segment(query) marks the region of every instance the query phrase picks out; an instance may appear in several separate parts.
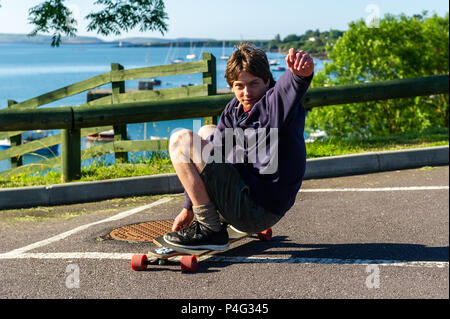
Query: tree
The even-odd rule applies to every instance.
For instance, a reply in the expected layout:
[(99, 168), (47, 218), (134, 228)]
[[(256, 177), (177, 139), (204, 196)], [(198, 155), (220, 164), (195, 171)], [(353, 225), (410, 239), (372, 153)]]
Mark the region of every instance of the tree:
[[(100, 11), (90, 13), (85, 18), (90, 21), (86, 31), (95, 31), (99, 34), (106, 36), (111, 34), (120, 35), (122, 30), (126, 32), (139, 26), (139, 31), (143, 32), (148, 30), (159, 31), (163, 34), (167, 31), (167, 27), (166, 20), (168, 19), (163, 0), (97, 0), (95, 4), (104, 6)], [(36, 36), (39, 32), (48, 33), (53, 33), (51, 46), (59, 46), (61, 42), (61, 36), (64, 35), (74, 37), (78, 31), (77, 26), (77, 22), (69, 8), (64, 5), (64, 0), (47, 0), (29, 10), (29, 20), (35, 27), (29, 36)]]
[(287, 36), (283, 39), (283, 42), (292, 42), (297, 41), (301, 38), (295, 34), (291, 34)]
[(274, 43), (277, 44), (278, 44), (282, 41), (281, 40), (280, 34), (277, 34), (274, 39)]
[[(425, 13), (411, 17), (387, 15), (380, 21), (379, 27), (368, 27), (363, 20), (349, 23), (349, 28), (333, 47), (328, 47), (330, 61), (315, 77), (313, 86), (324, 86), (420, 77), (449, 73), (449, 14), (442, 18), (436, 15), (430, 16)], [(309, 112), (307, 128), (310, 132), (317, 129), (326, 131), (329, 136), (348, 137), (364, 137), (395, 133), (417, 132), (434, 127), (449, 127), (449, 109), (448, 94), (428, 97), (420, 97), (404, 99), (395, 99), (379, 102), (359, 103), (315, 108)]]

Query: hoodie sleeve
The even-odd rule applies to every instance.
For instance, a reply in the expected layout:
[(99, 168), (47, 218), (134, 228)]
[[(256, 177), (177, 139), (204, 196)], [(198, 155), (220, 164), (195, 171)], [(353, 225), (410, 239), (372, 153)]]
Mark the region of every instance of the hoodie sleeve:
[(184, 191), (185, 197), (185, 201), (183, 205), (183, 208), (190, 210), (192, 210), (192, 206), (193, 206), (192, 202), (189, 196), (186, 191)]
[(274, 87), (266, 93), (265, 100), (265, 105), (272, 121), (276, 121), (276, 127), (282, 127), (284, 123), (286, 123), (293, 109), (299, 106), (302, 107), (300, 102), (308, 89), (314, 74), (312, 74), (308, 77), (301, 77), (294, 74), (288, 69), (276, 83)]

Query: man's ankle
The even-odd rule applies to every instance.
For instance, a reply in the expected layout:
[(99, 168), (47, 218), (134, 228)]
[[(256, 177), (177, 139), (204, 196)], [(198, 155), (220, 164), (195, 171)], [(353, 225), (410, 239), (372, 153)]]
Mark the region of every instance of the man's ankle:
[(220, 231), (221, 227), (220, 219), (219, 214), (216, 207), (214, 203), (211, 202), (204, 205), (193, 206), (193, 211), (196, 218), (198, 222), (214, 232)]

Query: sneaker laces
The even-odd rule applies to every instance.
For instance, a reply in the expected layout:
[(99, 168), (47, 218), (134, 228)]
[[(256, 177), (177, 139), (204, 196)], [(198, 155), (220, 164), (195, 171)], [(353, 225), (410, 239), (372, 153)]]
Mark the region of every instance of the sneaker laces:
[(190, 235), (188, 236), (194, 235), (200, 233), (201, 229), (200, 228), (200, 224), (198, 221), (194, 221), (192, 224), (187, 227), (180, 230), (179, 233), (179, 234), (183, 236)]

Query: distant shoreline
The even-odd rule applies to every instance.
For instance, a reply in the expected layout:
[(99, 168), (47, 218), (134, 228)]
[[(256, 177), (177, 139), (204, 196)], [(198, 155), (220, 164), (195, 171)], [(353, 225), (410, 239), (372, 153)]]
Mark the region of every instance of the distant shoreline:
[[(63, 37), (61, 45), (81, 44), (88, 45), (112, 45), (113, 47), (128, 48), (133, 47), (131, 48), (166, 47), (174, 46), (179, 47), (194, 47), (198, 48), (217, 47), (233, 47), (242, 41), (240, 40), (224, 40), (188, 38), (172, 39), (148, 38), (127, 38), (110, 41), (106, 41), (93, 37), (84, 37), (80, 36), (75, 38)], [(0, 44), (34, 44), (51, 45), (52, 40), (51, 36), (39, 35), (30, 38), (27, 34), (0, 34)], [(279, 52), (283, 54), (288, 54), (283, 50), (279, 51), (276, 49), (269, 50), (269, 42), (272, 40), (247, 40), (262, 48), (269, 52)], [(327, 52), (315, 52), (310, 54), (314, 58), (323, 60), (328, 58)]]
[[(193, 43), (188, 42), (148, 43), (126, 43), (122, 42), (122, 44), (118, 43), (117, 47), (127, 48), (128, 47), (140, 47), (144, 48), (155, 47), (169, 47), (174, 45), (174, 43), (176, 47), (191, 47), (194, 43), (198, 49), (198, 47), (222, 47), (224, 42), (226, 47), (233, 47), (242, 41), (238, 40), (228, 40), (224, 41), (210, 41), (204, 42), (200, 41)], [(277, 50), (268, 50), (268, 46), (269, 40), (249, 40), (247, 41), (255, 44), (255, 45), (264, 49), (268, 52), (278, 52), (282, 54), (287, 54), (288, 52), (284, 50), (279, 51)], [(327, 52), (317, 52), (309, 54), (314, 58), (322, 60), (327, 60), (328, 56)]]

